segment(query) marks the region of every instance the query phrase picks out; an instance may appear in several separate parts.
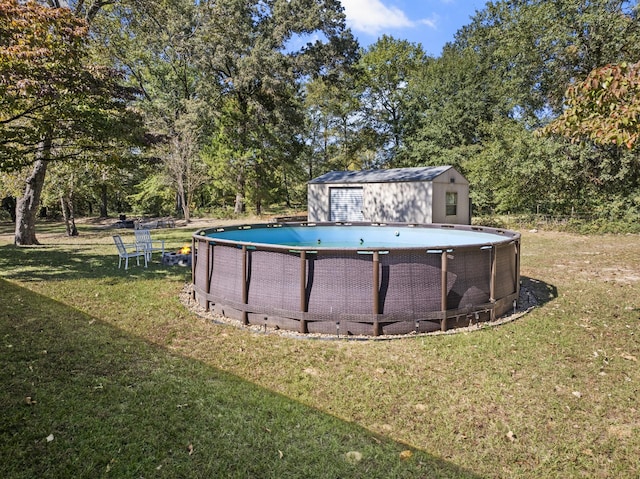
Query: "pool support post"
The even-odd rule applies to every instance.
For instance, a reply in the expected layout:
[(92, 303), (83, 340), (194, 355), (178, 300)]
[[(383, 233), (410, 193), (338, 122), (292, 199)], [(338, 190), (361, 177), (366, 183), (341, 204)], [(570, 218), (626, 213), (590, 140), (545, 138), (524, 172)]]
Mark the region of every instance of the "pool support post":
[(307, 273), (306, 262), (306, 251), (300, 251), (300, 309), (303, 317), (300, 320), (300, 333), (307, 333), (307, 323), (305, 319), (303, 314), (307, 312), (306, 289), (306, 277)]
[(213, 252), (214, 244), (211, 242), (206, 242), (206, 254), (205, 259), (207, 266), (207, 274), (205, 283), (206, 293), (205, 310), (209, 312), (211, 301), (209, 300), (211, 292), (211, 280), (213, 273), (213, 260), (211, 256)]
[(442, 250), (441, 267), (441, 310), (442, 314), (441, 323), (441, 331), (447, 331), (447, 283), (448, 263), (448, 259), (447, 257), (448, 253), (446, 249)]
[(516, 297), (519, 298), (520, 290), (520, 285), (521, 277), (520, 273), (521, 251), (521, 246), (520, 239), (518, 239), (514, 242), (515, 256), (515, 277)]
[(490, 320), (492, 321), (496, 319), (495, 303), (496, 303), (495, 297), (496, 285), (496, 278), (497, 256), (497, 246), (492, 244), (491, 253), (490, 276), (490, 302), (494, 307), (491, 308), (490, 315)]
[[(196, 257), (195, 253), (196, 249), (195, 250), (196, 241), (194, 236), (192, 236), (192, 240), (191, 241), (192, 245), (191, 248), (192, 262), (191, 267), (192, 281), (192, 285), (196, 284), (195, 278), (196, 264)], [(191, 296), (192, 296), (192, 300), (196, 300), (196, 295), (195, 288), (192, 287)]]
[(244, 306), (242, 313), (242, 322), (245, 326), (249, 324), (248, 317), (248, 313), (247, 309), (248, 301), (248, 285), (247, 258), (248, 254), (246, 245), (242, 245), (242, 302)]
[(374, 316), (373, 331), (373, 336), (378, 336), (381, 334), (379, 320), (380, 307), (379, 298), (379, 285), (380, 281), (379, 266), (379, 251), (374, 251), (373, 254), (373, 312)]

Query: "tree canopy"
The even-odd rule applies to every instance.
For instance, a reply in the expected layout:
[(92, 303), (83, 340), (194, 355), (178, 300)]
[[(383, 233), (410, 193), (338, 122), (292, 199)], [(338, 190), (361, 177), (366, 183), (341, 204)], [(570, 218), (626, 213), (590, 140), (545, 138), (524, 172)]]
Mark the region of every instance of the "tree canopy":
[[(603, 217), (629, 217), (640, 212), (640, 164), (638, 150), (640, 27), (637, 0), (499, 0), (488, 2), (436, 57), (426, 56), (421, 45), (384, 35), (367, 48), (360, 48), (347, 26), (339, 0), (50, 0), (38, 2), (7, 0), (0, 5), (0, 173), (0, 182), (15, 191), (21, 180), (26, 186), (15, 202), (19, 213), (28, 205), (30, 215), (17, 214), (17, 223), (32, 223), (39, 204), (37, 188), (44, 188), (43, 204), (60, 213), (95, 209), (106, 215), (109, 209), (140, 214), (178, 214), (188, 220), (193, 213), (225, 210), (225, 214), (242, 214), (248, 207), (259, 213), (267, 204), (305, 205), (307, 181), (330, 170), (447, 164), (456, 166), (470, 181), (475, 212), (494, 213), (513, 211), (565, 214), (576, 210)], [(43, 177), (52, 159), (62, 164), (47, 185)]]
[(601, 145), (616, 145), (632, 149), (637, 145), (640, 137), (640, 62), (629, 64), (625, 62), (620, 64), (608, 65), (595, 69), (582, 81), (569, 87), (566, 94), (567, 109), (556, 119), (542, 131), (548, 133), (561, 134), (575, 141), (587, 139)]
[(119, 73), (110, 68), (88, 62), (87, 44), (88, 25), (65, 8), (52, 9), (33, 2), (23, 4), (15, 0), (8, 0), (0, 5), (0, 136), (0, 170), (10, 170), (32, 163), (42, 148), (42, 141), (46, 138), (56, 150), (53, 155), (57, 159), (73, 158), (102, 150), (113, 140), (132, 140), (140, 117), (129, 106), (128, 102), (134, 98), (132, 90), (122, 87)]

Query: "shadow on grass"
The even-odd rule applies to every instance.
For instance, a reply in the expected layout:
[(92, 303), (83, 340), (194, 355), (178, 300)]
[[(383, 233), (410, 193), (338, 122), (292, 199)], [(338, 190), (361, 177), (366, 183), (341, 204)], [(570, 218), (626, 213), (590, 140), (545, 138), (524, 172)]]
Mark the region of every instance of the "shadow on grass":
[[(37, 229), (36, 236), (40, 233), (44, 234), (51, 233), (63, 232), (65, 228), (64, 224), (59, 221), (53, 221), (39, 220), (37, 223)], [(14, 235), (16, 226), (15, 223), (6, 221), (0, 221), (0, 234), (9, 234)]]
[(527, 298), (527, 302), (539, 306), (541, 306), (557, 298), (558, 294), (557, 287), (537, 279), (523, 276), (521, 278), (521, 295), (531, 295), (531, 297)]
[[(119, 234), (124, 237), (133, 237), (134, 232), (133, 228), (120, 228), (115, 225), (118, 219), (112, 219), (112, 224), (105, 224), (105, 220), (101, 218), (84, 218), (82, 223), (75, 224), (81, 236), (75, 238), (96, 235), (109, 236), (112, 234)], [(38, 221), (36, 227), (36, 237), (45, 245), (47, 241), (46, 236), (51, 235), (61, 238), (67, 238), (65, 225), (62, 221), (48, 220)], [(158, 235), (169, 236), (180, 236), (186, 232), (188, 237), (199, 228), (194, 226), (190, 228), (160, 228), (152, 231)], [(10, 235), (12, 244), (15, 231), (15, 224), (5, 221), (0, 221), (0, 235)]]
[[(124, 264), (118, 269), (118, 256), (111, 235), (116, 234), (122, 235), (124, 240), (129, 243), (133, 241), (133, 230), (120, 230), (81, 224), (82, 236), (70, 238), (64, 235), (64, 224), (57, 222), (38, 223), (38, 232), (43, 234), (56, 234), (55, 241), (48, 245), (47, 239), (40, 238), (43, 244), (36, 246), (18, 247), (10, 243), (0, 243), (0, 277), (26, 282), (35, 281), (51, 281), (82, 278), (97, 279), (108, 277), (152, 278), (159, 276), (165, 277), (174, 275), (182, 280), (190, 280), (191, 276), (190, 268), (168, 266), (160, 264), (160, 253), (155, 253), (147, 269), (141, 260), (139, 267), (135, 259), (130, 259), (128, 269), (124, 271)], [(156, 239), (164, 239), (167, 252), (189, 243), (193, 231), (188, 230), (170, 229), (156, 231)], [(13, 225), (0, 222), (0, 234), (8, 232), (13, 233)]]
[(402, 459), (400, 453), (410, 448), (259, 387), (197, 361), (178, 356), (103, 323), (81, 312), (0, 278), (0, 392), (0, 477), (22, 478), (43, 477), (244, 477), (315, 477), (386, 478), (390, 477), (469, 478), (480, 476), (416, 449), (408, 459)]
[[(164, 277), (168, 275), (175, 275), (190, 281), (191, 275), (191, 268), (161, 265), (159, 254), (154, 255), (153, 259), (145, 269), (143, 259), (138, 267), (135, 259), (130, 259), (128, 269), (124, 270), (124, 260), (121, 268), (118, 268), (118, 258), (114, 245), (92, 245), (82, 244), (70, 246), (57, 244), (49, 246), (27, 247), (18, 247), (11, 245), (0, 246), (0, 275), (6, 278), (24, 282), (39, 281), (52, 281), (83, 278), (94, 279), (116, 276), (124, 276), (132, 278), (149, 278), (160, 275)], [(112, 249), (111, 255), (103, 253)]]

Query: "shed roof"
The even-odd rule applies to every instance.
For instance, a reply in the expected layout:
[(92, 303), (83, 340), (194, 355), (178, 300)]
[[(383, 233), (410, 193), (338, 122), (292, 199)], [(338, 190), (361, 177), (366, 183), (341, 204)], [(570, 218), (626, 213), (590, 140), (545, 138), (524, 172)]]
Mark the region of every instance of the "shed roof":
[(321, 183), (369, 183), (402, 182), (432, 181), (453, 166), (445, 166), (384, 169), (352, 171), (331, 171), (308, 182), (312, 184)]

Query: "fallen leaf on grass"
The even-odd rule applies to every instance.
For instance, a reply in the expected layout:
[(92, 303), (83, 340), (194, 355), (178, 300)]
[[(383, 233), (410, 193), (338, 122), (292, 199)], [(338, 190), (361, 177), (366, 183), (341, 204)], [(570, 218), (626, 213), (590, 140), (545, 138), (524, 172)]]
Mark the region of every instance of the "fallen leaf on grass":
[(506, 436), (509, 440), (513, 442), (514, 441), (518, 438), (517, 437), (514, 432), (510, 430), (506, 435)]
[(280, 450), (278, 450), (280, 460), (281, 459), (283, 458), (283, 452)]
[(400, 459), (403, 460), (407, 460), (411, 458), (413, 454), (411, 450), (402, 450), (404, 451), (400, 452)]
[(625, 353), (624, 353), (620, 356), (624, 359), (629, 360), (635, 362), (637, 362), (637, 358), (635, 356)]
[(25, 403), (28, 405), (34, 405), (38, 402), (34, 400), (33, 401), (32, 397), (28, 396), (26, 397), (25, 398)]
[(572, 393), (576, 398), (580, 398), (582, 397), (582, 393), (578, 391), (573, 391), (573, 393)]
[(52, 442), (54, 440), (54, 436), (55, 435), (51, 434), (46, 438), (47, 442)]
[(362, 455), (360, 452), (356, 451), (349, 451), (349, 452), (345, 454), (345, 459), (351, 464), (356, 464), (362, 460)]
[(194, 452), (194, 448), (192, 444), (189, 444), (187, 450), (188, 448), (188, 454), (191, 456)]

